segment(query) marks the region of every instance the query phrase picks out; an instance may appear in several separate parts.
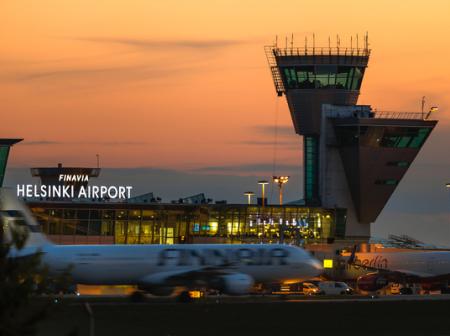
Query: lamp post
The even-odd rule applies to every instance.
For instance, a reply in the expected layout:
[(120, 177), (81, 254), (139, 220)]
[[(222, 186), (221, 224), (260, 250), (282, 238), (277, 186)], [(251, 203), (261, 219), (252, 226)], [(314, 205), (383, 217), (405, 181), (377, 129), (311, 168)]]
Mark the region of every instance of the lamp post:
[(247, 196), (248, 204), (249, 206), (251, 203), (251, 198), (254, 194), (254, 192), (250, 191), (248, 191), (243, 194), (246, 196)]
[(283, 203), (283, 195), (282, 193), (283, 189), (283, 185), (287, 183), (289, 179), (289, 176), (273, 176), (273, 182), (278, 184), (279, 190), (279, 202), (281, 206)]
[(265, 205), (265, 185), (269, 184), (268, 183), (268, 181), (264, 180), (260, 180), (262, 181), (258, 181), (258, 184), (260, 184), (262, 189), (262, 207), (266, 206)]

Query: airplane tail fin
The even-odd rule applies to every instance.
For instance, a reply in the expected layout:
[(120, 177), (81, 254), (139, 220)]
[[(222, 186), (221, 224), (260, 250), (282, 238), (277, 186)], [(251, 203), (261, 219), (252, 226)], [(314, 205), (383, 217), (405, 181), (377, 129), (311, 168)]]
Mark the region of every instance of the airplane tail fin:
[(351, 254), (348, 260), (347, 259), (347, 264), (350, 265), (351, 265), (355, 262), (356, 256), (357, 245), (355, 244), (353, 247)]
[(6, 242), (12, 242), (13, 232), (26, 234), (27, 238), (23, 247), (40, 247), (52, 244), (41, 231), (40, 227), (31, 212), (23, 202), (18, 199), (10, 189), (4, 188), (0, 188), (0, 223), (3, 228), (3, 240)]

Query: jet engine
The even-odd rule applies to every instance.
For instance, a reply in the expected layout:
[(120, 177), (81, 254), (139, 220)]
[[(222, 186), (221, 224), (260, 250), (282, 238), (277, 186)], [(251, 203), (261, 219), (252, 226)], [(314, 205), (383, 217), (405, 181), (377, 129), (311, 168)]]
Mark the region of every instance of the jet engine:
[(221, 285), (219, 289), (225, 294), (234, 295), (243, 295), (249, 293), (254, 284), (253, 278), (246, 274), (238, 273), (232, 274), (224, 275), (220, 277), (220, 283)]
[(387, 286), (389, 282), (387, 278), (383, 275), (375, 272), (376, 273), (369, 273), (358, 277), (357, 281), (357, 285), (358, 289), (363, 291), (370, 292), (375, 292)]

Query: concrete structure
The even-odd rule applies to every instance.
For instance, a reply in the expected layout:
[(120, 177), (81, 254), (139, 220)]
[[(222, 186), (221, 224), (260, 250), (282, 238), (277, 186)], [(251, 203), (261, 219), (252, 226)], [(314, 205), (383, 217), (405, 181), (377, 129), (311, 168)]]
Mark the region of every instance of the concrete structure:
[(99, 176), (101, 169), (97, 167), (98, 168), (76, 167), (63, 167), (60, 162), (57, 167), (51, 167), (31, 168), (31, 175), (34, 177), (39, 177), (41, 181), (41, 185), (63, 185), (61, 186), (73, 185), (77, 194), (81, 186), (86, 187), (88, 184), (90, 178)]
[(365, 71), (368, 64), (370, 53), (366, 36), (364, 48), (297, 48), (291, 47), (281, 48), (276, 45), (266, 47), (266, 52), (278, 96), (285, 94), (296, 133), (303, 136), (304, 152), (304, 201), (307, 206), (322, 206), (326, 208), (347, 208), (347, 218), (345, 228), (342, 232), (336, 232), (336, 238), (365, 241), (370, 237), (370, 223), (375, 221), (438, 121), (428, 120), (431, 113), (377, 113), (368, 106), (356, 105)]
[(0, 139), (0, 187), (2, 187), (8, 158), (10, 149), (11, 146), (23, 140), (24, 139), (10, 139), (2, 138), (4, 139)]

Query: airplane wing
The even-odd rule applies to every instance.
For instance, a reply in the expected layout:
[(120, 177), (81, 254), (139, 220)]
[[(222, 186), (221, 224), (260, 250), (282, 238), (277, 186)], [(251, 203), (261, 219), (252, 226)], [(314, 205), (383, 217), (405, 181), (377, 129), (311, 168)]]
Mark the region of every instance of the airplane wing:
[(250, 291), (254, 284), (254, 279), (247, 274), (235, 272), (231, 267), (226, 267), (222, 266), (218, 266), (197, 268), (163, 272), (150, 275), (141, 279), (141, 286), (148, 288), (146, 290), (156, 294), (155, 287), (164, 288), (185, 287), (189, 288), (204, 287), (218, 289), (224, 293), (234, 295), (241, 295), (246, 294)]
[(147, 276), (141, 279), (141, 283), (149, 285), (160, 285), (171, 286), (184, 285), (198, 283), (209, 283), (218, 277), (235, 273), (232, 266), (210, 266), (206, 267), (194, 268), (173, 271), (161, 272)]

